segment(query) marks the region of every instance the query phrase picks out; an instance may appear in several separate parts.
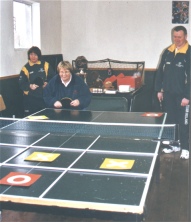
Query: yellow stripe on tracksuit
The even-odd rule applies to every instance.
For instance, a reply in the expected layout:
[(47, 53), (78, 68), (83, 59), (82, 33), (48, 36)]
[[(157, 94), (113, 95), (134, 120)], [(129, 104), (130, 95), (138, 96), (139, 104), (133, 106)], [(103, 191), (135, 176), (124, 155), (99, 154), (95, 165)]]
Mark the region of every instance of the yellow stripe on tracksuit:
[(45, 62), (44, 67), (45, 72), (46, 74), (46, 78), (48, 75), (49, 63)]
[[(29, 73), (27, 69), (25, 68), (27, 67), (23, 67), (22, 70), (28, 79), (29, 79)], [(28, 95), (29, 91), (24, 91), (24, 94), (27, 95)]]

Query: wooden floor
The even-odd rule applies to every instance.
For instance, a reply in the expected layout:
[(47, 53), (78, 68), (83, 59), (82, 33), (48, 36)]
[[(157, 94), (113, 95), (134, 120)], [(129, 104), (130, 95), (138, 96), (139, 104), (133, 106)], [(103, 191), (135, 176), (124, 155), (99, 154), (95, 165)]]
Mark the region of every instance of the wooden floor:
[[(160, 180), (158, 184), (153, 181), (148, 197), (147, 202), (147, 212), (144, 221), (147, 222), (189, 222), (188, 215), (189, 208), (188, 201), (188, 180), (189, 160), (184, 160), (180, 159), (180, 152), (176, 152), (178, 153), (166, 154), (160, 153)], [(56, 215), (31, 212), (19, 212), (7, 210), (2, 211), (2, 222), (66, 222), (74, 221), (81, 222), (108, 222), (117, 221), (115, 220), (102, 220), (94, 218), (85, 218), (67, 217)], [(118, 222), (123, 220), (117, 220)]]

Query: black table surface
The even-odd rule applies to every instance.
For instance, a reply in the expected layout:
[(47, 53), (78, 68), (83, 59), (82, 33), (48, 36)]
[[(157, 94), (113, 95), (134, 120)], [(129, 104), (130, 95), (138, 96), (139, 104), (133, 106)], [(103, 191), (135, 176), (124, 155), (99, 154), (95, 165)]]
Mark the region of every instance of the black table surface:
[[(0, 161), (1, 179), (11, 172), (38, 174), (42, 176), (34, 183), (28, 187), (0, 184), (0, 192), (1, 202), (5, 202), (9, 201), (13, 203), (24, 204), (32, 204), (44, 206), (51, 206), (66, 207), (76, 209), (85, 209), (138, 214), (143, 214), (146, 198), (156, 162), (159, 148), (159, 142), (150, 140), (139, 139), (132, 137), (127, 129), (128, 124), (142, 123), (143, 124), (163, 124), (167, 115), (163, 114), (159, 117), (150, 117), (141, 116), (145, 113), (130, 113), (68, 110), (50, 109), (46, 109), (32, 115), (34, 116), (46, 116), (48, 119), (37, 121), (26, 119), (22, 120), (1, 129), (1, 142), (0, 146), (1, 152)], [(125, 161), (134, 160), (135, 162), (131, 169), (103, 169), (99, 167), (105, 159)], [(35, 152), (59, 153), (59, 157), (54, 162), (39, 161), (27, 161), (24, 159)], [(104, 124), (108, 125), (109, 132), (105, 134)], [(118, 127), (122, 128), (121, 133), (116, 135)], [(95, 128), (98, 130), (93, 134)]]

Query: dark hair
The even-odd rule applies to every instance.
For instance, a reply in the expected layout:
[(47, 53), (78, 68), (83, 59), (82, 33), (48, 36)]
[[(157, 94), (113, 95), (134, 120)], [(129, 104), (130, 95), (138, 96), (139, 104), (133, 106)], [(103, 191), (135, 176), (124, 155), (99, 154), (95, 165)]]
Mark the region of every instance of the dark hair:
[(30, 59), (29, 55), (32, 53), (34, 53), (38, 56), (38, 60), (41, 60), (41, 51), (38, 47), (34, 46), (32, 46), (28, 51), (28, 59)]
[(78, 56), (75, 61), (75, 65), (77, 69), (82, 68), (87, 69), (87, 63), (88, 63), (87, 59), (83, 56)]
[(183, 26), (177, 26), (173, 28), (173, 31), (177, 31), (175, 32), (179, 31), (183, 31), (186, 36), (187, 34), (187, 29)]

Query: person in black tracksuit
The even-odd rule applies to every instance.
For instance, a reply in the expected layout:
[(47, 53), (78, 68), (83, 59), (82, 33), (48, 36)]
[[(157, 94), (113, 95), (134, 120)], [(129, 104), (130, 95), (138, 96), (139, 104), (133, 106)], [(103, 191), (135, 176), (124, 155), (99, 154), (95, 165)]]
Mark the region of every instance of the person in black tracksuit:
[(182, 26), (176, 26), (172, 31), (173, 39), (174, 43), (163, 52), (161, 60), (156, 74), (155, 89), (157, 92), (157, 96), (160, 102), (164, 101), (163, 102), (164, 106), (164, 111), (167, 112), (167, 119), (166, 123), (179, 125), (179, 131), (180, 147), (172, 146), (168, 150), (167, 148), (163, 149), (163, 152), (168, 153), (179, 151), (181, 146), (182, 151), (180, 158), (187, 159), (189, 158), (189, 112), (190, 90), (190, 59), (191, 47), (187, 41), (187, 30)]
[[(62, 108), (81, 110), (85, 109), (90, 103), (91, 101), (91, 93), (88, 86), (87, 85), (82, 78), (77, 75), (73, 73), (73, 69), (71, 64), (67, 61), (63, 61), (58, 64), (58, 70), (59, 74), (58, 74), (51, 79), (44, 89), (43, 97), (46, 105), (46, 107), (51, 108), (64, 109)], [(63, 102), (62, 101), (63, 98), (68, 98), (72, 101), (70, 103), (66, 108)]]
[(24, 115), (27, 116), (36, 112), (46, 107), (43, 99), (43, 89), (46, 85), (47, 83), (55, 74), (52, 68), (49, 64), (48, 62), (44, 61), (41, 60), (41, 51), (38, 47), (34, 46), (28, 50), (28, 62), (23, 66), (21, 71), (20, 73), (19, 82), (20, 88), (23, 92)]

